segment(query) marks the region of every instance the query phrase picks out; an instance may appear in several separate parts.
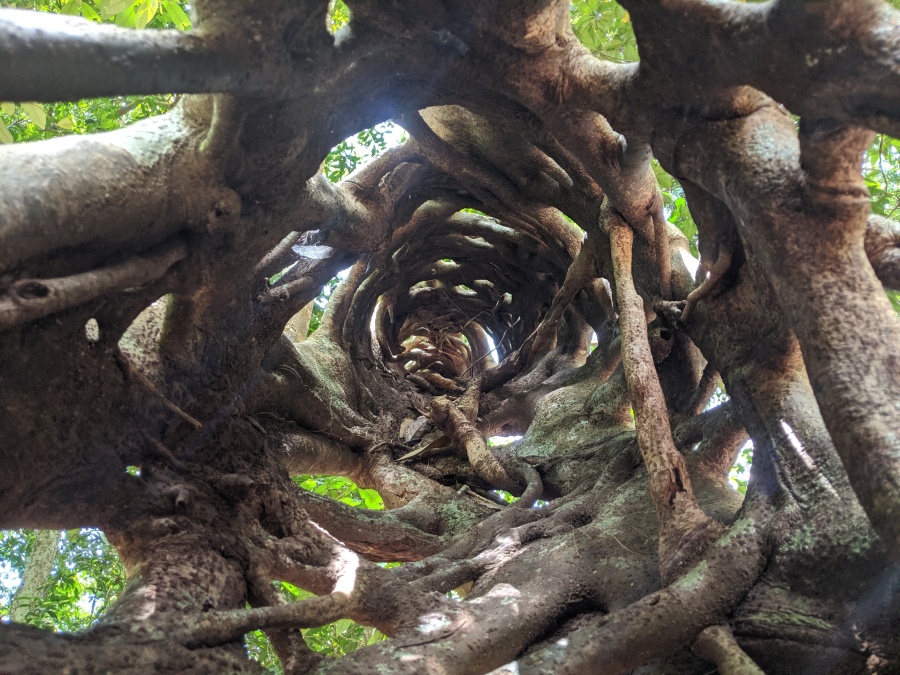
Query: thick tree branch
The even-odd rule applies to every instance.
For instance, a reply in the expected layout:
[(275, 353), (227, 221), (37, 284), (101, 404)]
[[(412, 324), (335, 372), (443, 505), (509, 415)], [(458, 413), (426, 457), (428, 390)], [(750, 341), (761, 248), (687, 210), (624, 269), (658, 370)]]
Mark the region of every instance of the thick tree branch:
[[(706, 0), (677, 0), (657, 6), (632, 0), (623, 3), (631, 12), (637, 38), (642, 45), (642, 73), (647, 75), (645, 86), (652, 89), (661, 85), (670, 74), (678, 73), (679, 82), (690, 81), (693, 85), (670, 90), (689, 104), (696, 105), (706, 92), (747, 85), (763, 90), (805, 119), (830, 119), (859, 124), (900, 137), (900, 123), (895, 102), (900, 98), (900, 69), (895, 58), (897, 38), (900, 33), (900, 13), (880, 0), (842, 0), (828, 3), (780, 1), (764, 4), (717, 3)], [(665, 28), (675, 21), (698, 40), (699, 49), (685, 50), (676, 41), (681, 39)]]
[(157, 280), (166, 274), (173, 265), (188, 256), (188, 247), (182, 239), (170, 242), (116, 264), (63, 278), (51, 279), (21, 278), (11, 285), (4, 296), (0, 296), (0, 331), (27, 322), (85, 303), (98, 297), (129, 288), (138, 287)]
[(234, 641), (252, 630), (271, 628), (306, 628), (324, 625), (346, 616), (350, 608), (350, 596), (345, 592), (333, 593), (279, 606), (215, 612), (208, 612), (199, 616), (194, 624), (182, 629), (172, 637), (190, 648), (219, 645)]
[(737, 451), (747, 441), (748, 436), (731, 400), (716, 407), (692, 417), (676, 427), (673, 436), (675, 442), (683, 454), (689, 456), (695, 444), (699, 444), (690, 460), (698, 465), (700, 469), (712, 475), (726, 476), (733, 465)]
[[(2, 8), (0, 16), (0, 59), (5, 64), (0, 77), (0, 90), (6, 100), (47, 102), (116, 95), (164, 93), (200, 93), (258, 89), (261, 78), (237, 60), (231, 51), (210, 47), (213, 41), (198, 34), (171, 30), (143, 31), (98, 24), (81, 18)], [(55, 68), (46, 68), (45, 63), (55, 63)]]
[[(65, 276), (91, 268), (123, 250), (139, 253), (167, 239), (181, 229), (203, 232), (212, 212), (224, 208), (234, 211), (235, 193), (217, 185), (220, 157), (210, 163), (198, 161), (195, 152), (202, 139), (200, 132), (180, 108), (170, 114), (137, 123), (125, 129), (89, 136), (72, 136), (49, 140), (38, 144), (13, 144), (0, 147), (0, 182), (5, 187), (0, 195), (0, 211), (2, 215), (0, 273), (25, 267), (32, 276)], [(81, 246), (85, 255), (75, 257), (63, 255), (62, 250)], [(128, 195), (128, 199), (115, 199), (110, 191), (111, 184)], [(83, 171), (85, 164), (93, 167), (91, 172)]]
[(350, 549), (373, 561), (384, 562), (418, 560), (436, 553), (445, 545), (439, 538), (403, 521), (396, 519), (391, 511), (370, 511), (353, 508), (324, 496), (301, 490), (297, 496), (299, 506), (308, 514), (309, 518)]

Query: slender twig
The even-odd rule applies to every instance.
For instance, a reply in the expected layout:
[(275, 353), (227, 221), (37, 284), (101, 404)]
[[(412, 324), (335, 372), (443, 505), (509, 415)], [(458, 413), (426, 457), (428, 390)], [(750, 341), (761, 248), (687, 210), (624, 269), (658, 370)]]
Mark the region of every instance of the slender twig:
[(133, 375), (153, 394), (158, 398), (165, 407), (189, 423), (196, 428), (202, 428), (203, 424), (195, 418), (183, 410), (169, 399), (141, 372), (130, 363), (125, 360), (129, 373)]

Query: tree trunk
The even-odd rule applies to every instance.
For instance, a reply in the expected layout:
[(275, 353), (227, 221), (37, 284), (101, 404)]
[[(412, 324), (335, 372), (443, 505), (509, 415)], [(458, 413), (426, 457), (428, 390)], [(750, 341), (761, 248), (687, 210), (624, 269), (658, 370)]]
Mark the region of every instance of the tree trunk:
[(59, 547), (60, 532), (55, 530), (39, 530), (34, 533), (34, 538), (20, 586), (17, 590), (9, 606), (9, 619), (14, 622), (25, 622), (27, 616), (35, 604), (46, 596), (45, 589), (51, 574), (53, 566), (59, 554)]

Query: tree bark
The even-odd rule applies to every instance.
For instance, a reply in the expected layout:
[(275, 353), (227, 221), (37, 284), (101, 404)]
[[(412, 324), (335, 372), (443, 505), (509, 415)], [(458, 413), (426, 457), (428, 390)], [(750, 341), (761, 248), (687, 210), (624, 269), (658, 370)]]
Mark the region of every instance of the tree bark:
[(27, 560), (21, 583), (14, 596), (9, 607), (9, 617), (11, 621), (22, 623), (26, 621), (29, 613), (40, 600), (47, 596), (45, 589), (50, 577), (54, 565), (59, 555), (59, 548), (60, 532), (55, 530), (39, 530), (35, 532), (33, 542)]
[[(170, 112), (116, 131), (0, 146), (0, 526), (45, 528), (100, 527), (128, 569), (128, 586), (99, 622), (74, 636), (0, 623), (0, 672), (259, 672), (241, 644), (246, 632), (264, 630), (285, 672), (602, 673), (890, 673), (900, 667), (900, 493), (898, 319), (883, 291), (898, 287), (897, 223), (873, 215), (859, 160), (875, 133), (899, 132), (898, 12), (875, 0), (742, 3), (701, 0), (623, 1), (619, 23), (633, 25), (640, 63), (596, 59), (572, 31), (572, 3), (462, 0), (415, 3), (349, 0), (350, 25), (334, 34), (326, 28), (326, 0), (197, 0), (192, 32), (140, 31), (0, 9), (0, 88), (7, 98), (48, 101), (166, 91), (182, 95)], [(333, 184), (319, 172), (331, 147), (389, 118), (402, 124), (410, 136)], [(335, 660), (314, 653), (300, 632), (349, 618), (389, 637)], [(339, 475), (380, 494), (386, 510), (362, 509), (299, 488), (295, 477)], [(10, 616), (19, 619), (48, 576), (57, 540), (40, 533)], [(753, 442), (753, 465), (744, 496), (729, 486), (728, 474), (746, 440)], [(696, 248), (667, 218), (683, 197), (696, 223)], [(331, 290), (317, 330), (307, 337), (314, 303), (327, 283)], [(314, 596), (288, 600), (279, 582), (293, 584)], [(338, 146), (342, 161), (361, 153), (354, 141)], [(720, 384), (729, 400), (706, 409)], [(501, 446), (497, 434), (522, 436)]]

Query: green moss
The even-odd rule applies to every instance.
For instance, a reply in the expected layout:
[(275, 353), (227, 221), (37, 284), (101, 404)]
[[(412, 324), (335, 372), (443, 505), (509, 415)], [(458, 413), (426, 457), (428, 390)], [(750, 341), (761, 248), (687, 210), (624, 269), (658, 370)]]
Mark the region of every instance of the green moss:
[(616, 557), (618, 558), (613, 559), (612, 565), (617, 569), (622, 570), (629, 570), (633, 568), (633, 564), (631, 560), (620, 557)]
[(796, 612), (781, 610), (782, 611), (763, 612), (752, 614), (747, 618), (751, 622), (771, 627), (776, 629), (797, 628), (807, 628), (824, 631), (834, 631), (834, 626), (826, 621), (812, 616)]
[(756, 528), (756, 524), (754, 520), (750, 518), (743, 518), (734, 522), (725, 534), (716, 542), (715, 546), (725, 548), (729, 546), (736, 538), (752, 533)]
[(694, 590), (701, 585), (709, 569), (708, 562), (703, 560), (679, 580), (672, 584), (672, 588), (689, 591)]
[(871, 550), (873, 542), (871, 538), (866, 536), (853, 538), (848, 542), (848, 547), (851, 552), (856, 555), (862, 555), (866, 554)]
[(784, 548), (789, 551), (799, 551), (806, 550), (812, 547), (820, 535), (813, 527), (807, 525), (797, 530), (786, 542)]
[(477, 516), (470, 512), (459, 507), (457, 503), (452, 501), (440, 505), (437, 510), (440, 514), (441, 518), (446, 524), (446, 533), (457, 533), (461, 532), (475, 524), (478, 520)]

